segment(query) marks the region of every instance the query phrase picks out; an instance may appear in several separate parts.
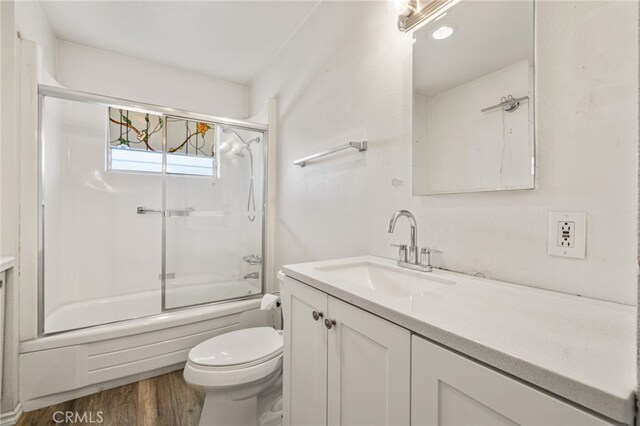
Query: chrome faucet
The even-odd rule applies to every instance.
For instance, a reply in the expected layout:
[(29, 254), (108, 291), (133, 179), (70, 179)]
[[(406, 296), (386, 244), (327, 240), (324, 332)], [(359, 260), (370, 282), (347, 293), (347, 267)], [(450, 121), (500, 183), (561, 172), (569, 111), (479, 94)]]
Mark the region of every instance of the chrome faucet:
[(399, 257), (397, 262), (398, 266), (425, 272), (432, 272), (433, 268), (430, 262), (430, 255), (436, 253), (443, 253), (440, 251), (427, 248), (423, 248), (419, 250), (417, 244), (417, 226), (415, 218), (412, 213), (406, 210), (399, 210), (393, 214), (389, 222), (388, 229), (388, 233), (393, 233), (398, 218), (404, 216), (409, 220), (410, 226), (410, 244), (408, 248), (405, 244), (396, 245), (394, 244), (391, 245), (399, 248)]
[(403, 261), (409, 263), (416, 264), (418, 263), (417, 246), (417, 226), (415, 218), (412, 213), (406, 210), (399, 210), (394, 213), (389, 222), (388, 229), (388, 233), (394, 233), (395, 225), (399, 217), (407, 217), (410, 224), (410, 245), (407, 252), (407, 248), (404, 244), (404, 257), (402, 254), (402, 245), (398, 246), (400, 247), (401, 256)]

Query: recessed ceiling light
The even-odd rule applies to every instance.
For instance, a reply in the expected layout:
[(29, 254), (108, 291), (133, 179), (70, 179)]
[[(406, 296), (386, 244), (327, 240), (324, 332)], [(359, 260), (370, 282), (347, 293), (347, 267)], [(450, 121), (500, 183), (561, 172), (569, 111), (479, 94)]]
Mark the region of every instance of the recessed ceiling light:
[(446, 25), (442, 25), (435, 29), (432, 33), (432, 38), (436, 40), (440, 40), (445, 39), (449, 37), (455, 32), (457, 28), (454, 24), (444, 24)]

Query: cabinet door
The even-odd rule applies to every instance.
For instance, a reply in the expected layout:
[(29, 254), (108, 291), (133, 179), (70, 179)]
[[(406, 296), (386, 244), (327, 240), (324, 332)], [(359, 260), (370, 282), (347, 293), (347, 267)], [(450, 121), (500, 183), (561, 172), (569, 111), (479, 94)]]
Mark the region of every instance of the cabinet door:
[(329, 297), (329, 318), (337, 323), (328, 331), (328, 425), (408, 425), (410, 418), (410, 333), (406, 330), (380, 318), (339, 300)]
[(482, 425), (607, 425), (608, 423), (585, 412), (580, 409), (516, 380), (417, 336), (413, 336), (412, 347), (411, 425), (463, 425), (467, 426)]
[[(284, 360), (283, 383), (283, 420), (285, 425), (301, 426), (306, 425), (326, 425), (327, 356), (327, 330), (324, 325), (323, 320), (327, 310), (327, 295), (286, 276), (281, 293), (284, 318)], [(316, 321), (313, 316), (314, 311), (324, 315)]]

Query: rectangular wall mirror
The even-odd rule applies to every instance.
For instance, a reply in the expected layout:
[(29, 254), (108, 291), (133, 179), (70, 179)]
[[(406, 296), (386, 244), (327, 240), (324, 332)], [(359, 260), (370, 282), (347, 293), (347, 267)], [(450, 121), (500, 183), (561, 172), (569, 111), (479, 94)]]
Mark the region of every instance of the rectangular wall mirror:
[(413, 195), (425, 195), (524, 189), (533, 189), (535, 184), (534, 98), (534, 1), (461, 1), (414, 32), (413, 65)]

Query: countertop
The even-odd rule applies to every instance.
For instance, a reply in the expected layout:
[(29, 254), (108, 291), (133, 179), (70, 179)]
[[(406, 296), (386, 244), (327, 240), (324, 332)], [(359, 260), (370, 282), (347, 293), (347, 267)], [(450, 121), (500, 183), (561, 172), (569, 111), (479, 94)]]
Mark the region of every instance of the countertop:
[[(434, 289), (411, 299), (395, 300), (372, 289), (334, 276), (315, 268), (358, 262), (369, 262), (392, 268), (398, 268), (393, 260), (370, 256), (283, 266), (283, 272), (291, 277), (388, 320), (423, 336), (619, 422), (630, 424), (633, 420), (636, 382), (636, 311), (635, 307), (439, 270), (427, 274), (433, 278), (456, 283)], [(419, 276), (426, 273), (406, 271)]]
[(14, 257), (0, 257), (0, 272), (2, 272), (14, 266)]

